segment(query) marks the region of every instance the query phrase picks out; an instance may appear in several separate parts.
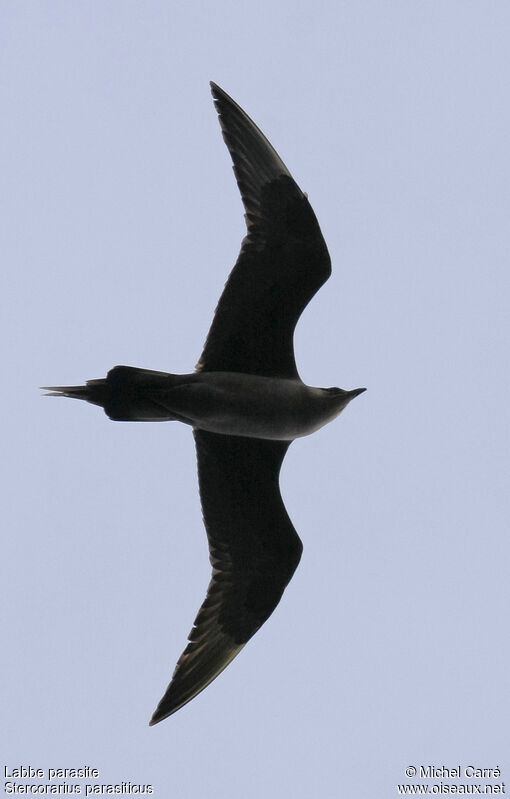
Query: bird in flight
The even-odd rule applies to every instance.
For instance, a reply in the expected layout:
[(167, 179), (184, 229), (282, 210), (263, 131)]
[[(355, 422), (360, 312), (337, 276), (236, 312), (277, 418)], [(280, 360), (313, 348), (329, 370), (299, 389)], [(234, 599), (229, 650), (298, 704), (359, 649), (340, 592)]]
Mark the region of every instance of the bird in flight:
[(81, 399), (103, 407), (110, 419), (118, 421), (180, 421), (192, 427), (197, 453), (200, 496), (209, 546), (212, 575), (208, 589), (170, 683), (151, 719), (151, 726), (179, 710), (220, 674), (274, 611), (301, 558), (302, 544), (285, 509), (279, 489), (279, 471), (291, 441), (312, 433), (335, 418), (365, 388), (350, 389), (309, 387), (301, 381), (294, 360), (293, 331), (304, 308), (331, 274), (330, 257), (313, 209), (273, 147), (247, 114), (216, 83), (210, 85), (245, 210), (247, 231), (237, 260), (218, 303), (200, 360), (192, 374), (180, 375), (126, 366), (114, 366), (105, 378), (90, 380), (82, 386), (46, 387), (52, 395)]

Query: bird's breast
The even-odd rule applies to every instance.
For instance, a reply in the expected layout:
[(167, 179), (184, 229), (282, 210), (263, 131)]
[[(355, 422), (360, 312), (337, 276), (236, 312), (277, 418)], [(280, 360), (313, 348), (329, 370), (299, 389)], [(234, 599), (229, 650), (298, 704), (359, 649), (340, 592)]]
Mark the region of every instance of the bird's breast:
[(310, 434), (336, 416), (324, 403), (321, 390), (307, 386), (299, 380), (294, 380), (224, 372), (198, 372), (181, 385), (174, 386), (164, 399), (169, 410), (187, 419), (194, 427), (216, 433), (266, 439), (290, 440)]

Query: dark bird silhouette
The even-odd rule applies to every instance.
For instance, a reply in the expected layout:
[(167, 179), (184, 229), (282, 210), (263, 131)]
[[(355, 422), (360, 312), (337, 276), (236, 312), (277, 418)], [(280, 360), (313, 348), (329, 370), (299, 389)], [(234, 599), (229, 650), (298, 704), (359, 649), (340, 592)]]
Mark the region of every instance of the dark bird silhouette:
[(122, 421), (178, 420), (192, 426), (197, 450), (200, 493), (213, 573), (205, 600), (195, 620), (187, 646), (178, 661), (170, 683), (150, 722), (155, 724), (181, 708), (207, 686), (224, 669), (274, 611), (301, 558), (302, 545), (285, 508), (279, 489), (279, 470), (288, 447), (293, 439), (310, 434), (334, 418), (365, 389), (313, 388), (301, 382), (294, 359), (293, 331), (304, 307), (331, 274), (330, 258), (313, 209), (273, 147), (242, 109), (218, 85), (211, 83), (212, 93), (245, 208), (247, 230), (238, 259), (223, 290), (196, 372), (180, 375), (116, 365), (104, 379), (90, 380), (84, 386), (48, 387), (52, 395), (82, 399), (103, 407), (110, 419)]

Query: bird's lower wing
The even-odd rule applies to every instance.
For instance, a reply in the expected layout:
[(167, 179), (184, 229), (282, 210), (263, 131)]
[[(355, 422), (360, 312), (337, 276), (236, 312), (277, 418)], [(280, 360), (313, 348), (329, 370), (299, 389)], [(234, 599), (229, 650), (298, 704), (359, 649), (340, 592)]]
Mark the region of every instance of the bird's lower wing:
[(213, 571), (206, 598), (198, 614), (190, 634), (188, 645), (178, 661), (172, 680), (151, 721), (155, 724), (182, 707), (207, 686), (231, 661), (275, 609), (301, 557), (302, 545), (285, 509), (279, 489), (279, 470), (290, 442), (261, 440), (219, 435), (195, 429), (201, 500)]

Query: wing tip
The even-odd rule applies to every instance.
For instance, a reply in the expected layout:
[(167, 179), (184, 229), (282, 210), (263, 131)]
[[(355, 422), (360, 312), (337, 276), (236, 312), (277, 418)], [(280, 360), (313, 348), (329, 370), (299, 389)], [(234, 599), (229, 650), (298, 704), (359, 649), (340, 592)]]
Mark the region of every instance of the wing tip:
[(176, 698), (170, 703), (167, 696), (169, 690), (165, 693), (153, 714), (149, 722), (150, 727), (154, 726), (175, 713), (191, 701), (203, 688), (198, 691), (194, 691), (189, 695), (184, 694)]
[(168, 708), (164, 709), (160, 707), (163, 703), (163, 699), (154, 712), (149, 722), (150, 727), (154, 726), (162, 721), (174, 713), (182, 707), (182, 704), (176, 704), (172, 705)]
[(218, 84), (213, 81), (209, 82), (211, 93), (215, 102), (218, 103), (225, 99), (233, 102), (229, 96)]

